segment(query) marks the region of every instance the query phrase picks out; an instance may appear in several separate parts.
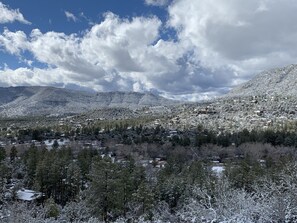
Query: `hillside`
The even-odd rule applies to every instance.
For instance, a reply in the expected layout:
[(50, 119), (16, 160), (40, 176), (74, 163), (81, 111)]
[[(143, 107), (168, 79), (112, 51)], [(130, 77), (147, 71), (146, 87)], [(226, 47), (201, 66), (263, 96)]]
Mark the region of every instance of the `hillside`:
[(237, 96), (251, 96), (268, 95), (273, 96), (271, 95), (290, 96), (297, 96), (297, 65), (291, 65), (281, 68), (277, 68), (267, 71), (262, 72), (257, 75), (251, 80), (237, 87), (226, 95), (232, 97)]
[(232, 132), (241, 131), (245, 129), (251, 130), (256, 129), (269, 129), (280, 130), (284, 128), (291, 130), (295, 129), (297, 121), (297, 65), (292, 65), (282, 68), (278, 68), (262, 72), (249, 81), (237, 87), (227, 94), (221, 97), (206, 103), (200, 103), (189, 105), (181, 112), (166, 122), (162, 123), (166, 128), (173, 127), (180, 129), (194, 129), (198, 126), (201, 125), (209, 129), (215, 130), (219, 132)]
[(109, 92), (101, 93), (103, 92), (94, 93), (78, 91), (49, 87), (10, 87), (6, 88), (0, 88), (0, 116), (5, 117), (12, 117), (34, 115), (51, 115), (74, 114), (90, 111), (95, 109), (120, 107), (132, 109), (135, 109), (144, 107), (172, 105), (177, 103), (176, 101), (172, 101), (149, 93), (121, 92)]

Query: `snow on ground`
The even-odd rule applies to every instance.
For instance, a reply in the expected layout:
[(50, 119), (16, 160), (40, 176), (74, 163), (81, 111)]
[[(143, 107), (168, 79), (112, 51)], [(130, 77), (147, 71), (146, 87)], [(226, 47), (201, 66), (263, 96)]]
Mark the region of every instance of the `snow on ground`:
[(213, 166), (211, 167), (211, 171), (217, 176), (221, 176), (223, 172), (225, 169), (225, 167), (221, 165), (216, 165), (218, 166)]
[(26, 189), (22, 189), (17, 191), (17, 198), (20, 200), (27, 201), (31, 201), (41, 197), (42, 195), (42, 193), (31, 190)]
[(54, 142), (57, 141), (60, 147), (61, 146), (65, 145), (65, 146), (70, 143), (70, 140), (68, 139), (53, 139), (49, 140), (45, 140), (44, 142), (48, 150), (49, 148), (49, 150), (52, 149)]

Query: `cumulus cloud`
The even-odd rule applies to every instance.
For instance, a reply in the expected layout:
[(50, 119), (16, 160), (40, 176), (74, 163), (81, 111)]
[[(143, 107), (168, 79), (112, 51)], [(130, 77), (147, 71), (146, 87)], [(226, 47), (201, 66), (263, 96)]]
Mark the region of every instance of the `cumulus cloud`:
[(164, 6), (168, 4), (169, 0), (145, 0), (145, 2), (147, 5), (160, 6)]
[(20, 9), (11, 9), (6, 5), (1, 2), (0, 3), (0, 23), (2, 24), (7, 23), (11, 23), (15, 21), (17, 21), (26, 24), (32, 24), (28, 21), (27, 21), (19, 10)]
[(77, 22), (78, 20), (76, 16), (72, 13), (68, 11), (66, 11), (64, 12), (67, 19), (69, 21)]
[(5, 28), (2, 35), (0, 35), (0, 46), (1, 46), (6, 49), (6, 51), (10, 53), (11, 54), (20, 55), (20, 54), (22, 51), (27, 49), (28, 45), (27, 38), (26, 34), (22, 31), (11, 32), (7, 29)]
[(169, 8), (168, 12), (170, 17), (168, 24), (178, 31), (178, 37), (180, 41), (190, 41), (194, 50), (195, 60), (200, 63), (203, 67), (219, 70), (228, 68), (234, 75), (229, 82), (238, 83), (241, 78), (244, 79), (249, 78), (253, 74), (258, 71), (276, 66), (282, 66), (287, 64), (296, 62), (297, 38), (297, 24), (294, 22), (297, 18), (296, 10), (297, 8), (297, 2), (290, 0), (252, 0), (243, 2), (224, 0), (219, 1), (213, 0), (199, 0), (195, 1), (187, 0), (176, 0)]
[[(133, 90), (133, 87), (139, 85), (145, 90), (150, 89), (157, 85), (155, 82), (164, 74), (178, 69), (178, 65), (174, 65), (180, 53), (177, 47), (170, 47), (173, 43), (162, 41), (158, 43), (159, 35), (159, 30), (162, 25), (161, 21), (155, 17), (137, 17), (130, 19), (122, 19), (111, 13), (107, 13), (104, 20), (99, 24), (95, 25), (82, 36), (73, 35), (67, 35), (63, 33), (52, 32), (42, 33), (39, 29), (34, 29), (29, 36), (22, 32), (13, 32), (6, 30), (0, 36), (0, 45), (8, 52), (12, 54), (19, 55), (24, 51), (30, 51), (36, 60), (41, 63), (45, 64), (50, 68), (43, 71), (39, 69), (17, 69), (13, 75), (13, 70), (6, 70), (2, 75), (8, 75), (8, 71), (13, 79), (3, 79), (11, 84), (15, 81), (17, 84), (22, 79), (35, 84), (42, 83), (41, 75), (51, 75), (50, 83), (56, 80), (63, 80), (64, 83), (81, 83), (80, 85), (86, 86), (98, 90)], [(168, 52), (162, 51), (163, 46)], [(61, 75), (57, 78), (53, 78), (59, 75)], [(63, 79), (60, 78), (62, 73)]]

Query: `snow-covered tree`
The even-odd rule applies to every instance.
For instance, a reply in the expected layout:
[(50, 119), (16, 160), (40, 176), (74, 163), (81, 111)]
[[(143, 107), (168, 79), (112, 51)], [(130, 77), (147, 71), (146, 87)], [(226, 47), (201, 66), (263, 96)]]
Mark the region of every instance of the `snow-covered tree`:
[(191, 195), (177, 213), (177, 214), (181, 221), (188, 222), (202, 222), (213, 223), (217, 222), (224, 223), (231, 223), (236, 222), (245, 223), (260, 222), (258, 223), (271, 222), (271, 218), (266, 218), (266, 208), (259, 200), (257, 194), (252, 194), (242, 189), (233, 189), (228, 181), (223, 180), (223, 181), (218, 182), (213, 190), (209, 190), (209, 188), (202, 188), (195, 186), (193, 186)]

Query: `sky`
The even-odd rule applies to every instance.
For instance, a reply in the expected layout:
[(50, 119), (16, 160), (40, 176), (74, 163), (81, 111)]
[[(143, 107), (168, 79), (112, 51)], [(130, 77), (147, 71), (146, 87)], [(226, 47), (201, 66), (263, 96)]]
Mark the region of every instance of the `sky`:
[(251, 0), (247, 1), (231, 0), (122, 0), (73, 1), (67, 0), (52, 1), (28, 0), (24, 1), (0, 0), (0, 86), (50, 86), (93, 91), (126, 91), (151, 92), (173, 99), (195, 101), (207, 99), (222, 95), (234, 87), (250, 79), (256, 74), (264, 70), (296, 63), (297, 49), (297, 0)]

